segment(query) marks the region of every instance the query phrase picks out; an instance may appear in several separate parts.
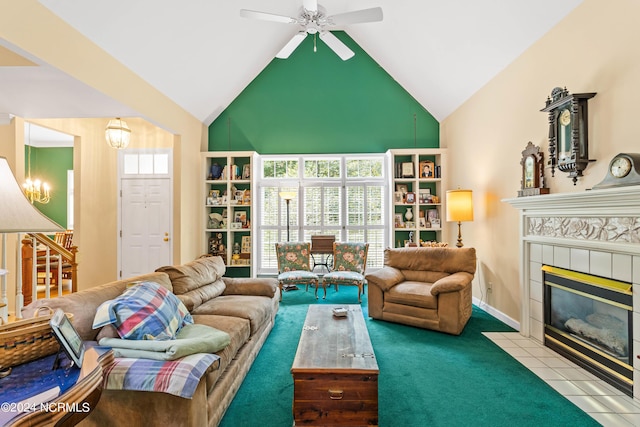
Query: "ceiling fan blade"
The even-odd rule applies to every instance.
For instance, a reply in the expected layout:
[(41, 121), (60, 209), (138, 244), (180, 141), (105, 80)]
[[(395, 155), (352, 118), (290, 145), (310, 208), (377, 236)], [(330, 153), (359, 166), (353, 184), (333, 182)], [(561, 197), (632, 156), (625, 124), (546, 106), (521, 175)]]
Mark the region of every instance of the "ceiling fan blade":
[(330, 16), (327, 19), (331, 25), (347, 25), (351, 24), (382, 21), (383, 17), (383, 13), (380, 7), (372, 8), (338, 14)]
[(279, 51), (276, 57), (282, 59), (287, 59), (296, 48), (300, 45), (307, 35), (306, 32), (301, 31), (294, 35), (290, 41)]
[(290, 17), (251, 10), (241, 9), (240, 12), (240, 16), (246, 18), (263, 20), (289, 24), (290, 23), (298, 23), (297, 19)]
[(317, 0), (303, 0), (303, 8), (308, 11), (311, 12), (317, 12), (318, 10), (318, 4)]
[(329, 31), (323, 31), (320, 33), (320, 37), (328, 47), (332, 50), (344, 61), (349, 59), (354, 56), (354, 52), (349, 49), (348, 47)]

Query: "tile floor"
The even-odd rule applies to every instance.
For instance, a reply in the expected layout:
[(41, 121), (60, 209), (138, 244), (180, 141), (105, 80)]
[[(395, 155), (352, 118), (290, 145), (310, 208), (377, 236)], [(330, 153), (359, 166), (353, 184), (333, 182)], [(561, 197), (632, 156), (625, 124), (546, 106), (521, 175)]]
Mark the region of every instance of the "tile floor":
[(552, 387), (601, 424), (606, 427), (640, 426), (640, 402), (635, 401), (631, 398), (593, 375), (534, 340), (523, 336), (516, 332), (507, 333), (495, 332), (488, 332), (483, 334), (545, 381)]

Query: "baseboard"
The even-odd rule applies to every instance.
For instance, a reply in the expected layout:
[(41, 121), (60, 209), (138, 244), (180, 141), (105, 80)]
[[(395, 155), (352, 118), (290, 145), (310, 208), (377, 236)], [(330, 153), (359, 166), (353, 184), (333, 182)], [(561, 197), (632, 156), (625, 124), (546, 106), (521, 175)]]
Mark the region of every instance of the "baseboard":
[(520, 326), (519, 322), (503, 313), (485, 302), (473, 296), (473, 304), (504, 323), (518, 331), (520, 330)]

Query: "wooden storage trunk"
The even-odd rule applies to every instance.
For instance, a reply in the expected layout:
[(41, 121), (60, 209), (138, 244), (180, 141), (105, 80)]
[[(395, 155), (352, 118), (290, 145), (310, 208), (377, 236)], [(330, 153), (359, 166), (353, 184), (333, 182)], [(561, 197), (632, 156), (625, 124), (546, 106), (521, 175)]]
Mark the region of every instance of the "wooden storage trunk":
[[(311, 305), (309, 309), (291, 371), (294, 383), (293, 413), (295, 426), (378, 426), (378, 378), (379, 370), (362, 313), (361, 307), (357, 305), (338, 306), (332, 305)], [(332, 310), (337, 307), (348, 309), (347, 317), (337, 318), (332, 315)]]

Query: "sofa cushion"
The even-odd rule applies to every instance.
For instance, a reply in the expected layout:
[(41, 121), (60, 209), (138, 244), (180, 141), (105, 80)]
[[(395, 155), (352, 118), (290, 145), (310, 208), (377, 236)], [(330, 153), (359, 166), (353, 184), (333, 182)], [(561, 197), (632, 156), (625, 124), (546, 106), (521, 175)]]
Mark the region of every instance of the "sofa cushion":
[(173, 294), (163, 287), (153, 282), (142, 282), (129, 288), (121, 295), (112, 300), (104, 302), (97, 310), (93, 324), (93, 328), (99, 328), (109, 324), (114, 324), (121, 338), (139, 340), (145, 339), (158, 340), (175, 339), (177, 332), (186, 324), (193, 323), (191, 316), (182, 302)]
[(442, 272), (450, 274), (456, 272), (463, 271), (471, 274), (475, 274), (476, 266), (476, 257), (475, 248), (449, 248), (423, 247), (417, 248), (386, 248), (384, 254), (384, 265), (388, 265), (404, 271), (405, 270)]
[(270, 321), (270, 317), (273, 313), (271, 298), (258, 296), (238, 295), (224, 295), (208, 301), (195, 309), (191, 314), (211, 314), (225, 316), (231, 316), (249, 320), (251, 328), (251, 334), (258, 330), (263, 323)]
[(173, 291), (183, 302), (189, 311), (191, 311), (203, 303), (222, 294), (225, 289), (225, 285), (221, 278), (227, 270), (221, 257), (217, 256), (211, 257), (203, 257), (183, 265), (159, 267), (156, 271), (167, 273), (171, 281), (173, 287)]
[(35, 301), (24, 308), (23, 315), (26, 319), (32, 317), (34, 312), (40, 307), (47, 306), (55, 310), (59, 308), (65, 312), (74, 314), (73, 323), (82, 339), (86, 341), (94, 341), (99, 331), (99, 330), (91, 328), (93, 323), (97, 308), (104, 302), (115, 298), (123, 293), (126, 289), (127, 285), (133, 282), (146, 281), (152, 281), (159, 284), (168, 290), (172, 290), (171, 282), (167, 274), (154, 272), (135, 277), (108, 283), (67, 295), (61, 298), (41, 299)]
[(421, 282), (409, 281), (405, 281), (391, 288), (385, 295), (385, 302), (394, 303), (409, 306), (433, 309), (437, 309), (437, 297), (431, 294), (431, 284)]
[(220, 357), (218, 369), (214, 370), (207, 374), (207, 390), (211, 390), (220, 376), (235, 357), (237, 353), (245, 344), (249, 340), (250, 334), (250, 324), (248, 320), (236, 317), (213, 315), (193, 315), (195, 323), (210, 326), (228, 333), (231, 339), (230, 343), (222, 350), (216, 353)]

